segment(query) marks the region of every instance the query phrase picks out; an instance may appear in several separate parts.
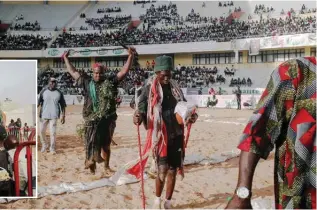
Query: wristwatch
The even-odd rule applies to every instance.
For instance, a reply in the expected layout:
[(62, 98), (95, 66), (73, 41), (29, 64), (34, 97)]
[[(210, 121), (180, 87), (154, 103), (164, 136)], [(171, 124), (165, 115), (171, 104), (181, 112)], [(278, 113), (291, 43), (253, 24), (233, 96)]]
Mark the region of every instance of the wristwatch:
[(239, 187), (238, 189), (237, 187), (236, 194), (237, 196), (242, 199), (251, 198), (251, 193), (249, 189), (245, 187)]

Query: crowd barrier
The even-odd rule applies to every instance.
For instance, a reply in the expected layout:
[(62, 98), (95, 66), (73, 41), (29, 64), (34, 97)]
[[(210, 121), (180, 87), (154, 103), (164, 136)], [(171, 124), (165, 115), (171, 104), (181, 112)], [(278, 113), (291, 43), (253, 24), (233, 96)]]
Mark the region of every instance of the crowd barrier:
[(25, 157), (27, 160), (27, 183), (28, 197), (32, 197), (33, 195), (33, 186), (32, 179), (33, 181), (32, 168), (32, 150), (31, 145), (36, 145), (36, 141), (34, 139), (37, 130), (33, 129), (28, 137), (27, 141), (21, 142), (18, 145), (14, 154), (14, 158), (13, 167), (14, 172), (15, 190), (15, 196), (20, 196), (20, 187), (19, 158), (21, 150), (25, 147), (26, 149), (26, 153)]
[[(217, 100), (218, 100), (216, 105), (215, 108), (219, 108), (236, 109), (237, 107), (237, 103), (236, 96), (232, 94), (233, 95), (216, 95)], [(254, 109), (261, 96), (262, 95), (248, 94), (246, 95), (242, 95), (241, 98), (241, 103), (242, 109)], [(207, 104), (208, 98), (212, 99), (212, 95), (185, 95), (186, 99), (190, 102), (195, 104), (199, 107), (207, 107)], [(83, 105), (84, 103), (84, 98), (83, 96), (73, 95), (65, 95), (65, 99), (67, 104), (70, 105)], [(133, 97), (133, 95), (123, 95), (121, 96), (122, 100), (121, 106), (129, 106), (130, 103)], [(249, 104), (251, 106), (244, 106), (245, 103)]]
[(19, 141), (20, 142), (24, 142), (29, 140), (29, 138), (30, 134), (34, 131), (35, 133), (35, 128), (32, 127), (26, 130), (23, 129), (25, 128), (11, 127), (6, 127), (6, 132), (7, 130), (8, 135), (12, 135), (16, 136)]

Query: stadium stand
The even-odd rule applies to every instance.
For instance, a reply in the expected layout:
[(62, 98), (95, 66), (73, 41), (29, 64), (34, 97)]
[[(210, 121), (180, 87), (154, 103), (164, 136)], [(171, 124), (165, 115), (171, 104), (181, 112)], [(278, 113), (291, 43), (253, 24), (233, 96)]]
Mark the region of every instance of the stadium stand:
[[(111, 38), (118, 37), (124, 44), (147, 46), (162, 44), (172, 45), (178, 43), (209, 42), (215, 41), (227, 46), (238, 40), (269, 37), (271, 42), (278, 41), (279, 37), (286, 35), (296, 35), (312, 34), (316, 32), (316, 6), (311, 2), (292, 1), (285, 4), (278, 2), (261, 2), (243, 1), (233, 2), (229, 1), (193, 2), (186, 4), (182, 2), (142, 1), (120, 2), (86, 2), (80, 3), (58, 4), (8, 4), (2, 3), (0, 9), (0, 21), (11, 26), (4, 32), (0, 30), (0, 52), (5, 51), (14, 57), (14, 50), (41, 50), (42, 57), (31, 56), (39, 60), (39, 67), (43, 72), (39, 77), (39, 89), (46, 85), (47, 78), (52, 75), (58, 78), (60, 87), (65, 94), (80, 94), (81, 90), (76, 87), (73, 81), (65, 71), (65, 66), (58, 57), (47, 57), (47, 50), (54, 52), (64, 48), (79, 48), (109, 47), (119, 45)], [(247, 88), (264, 88), (271, 69), (279, 63), (288, 59), (308, 55), (316, 55), (316, 49), (310, 45), (299, 45), (295, 47), (285, 47), (276, 43), (278, 47), (261, 49), (258, 54), (252, 54), (250, 50), (245, 49), (235, 52), (233, 48), (223, 51), (215, 50), (196, 52), (170, 53), (174, 60), (176, 68), (173, 77), (185, 88), (192, 89), (203, 88), (203, 93), (207, 93), (210, 87), (230, 90), (238, 85)], [(96, 57), (87, 55), (71, 59), (76, 67), (90, 74), (92, 64), (99, 62), (109, 67), (109, 74), (113, 74), (124, 64), (125, 56), (121, 52), (116, 55), (105, 54)], [(127, 94), (133, 94), (133, 87), (135, 82), (146, 80), (151, 73), (151, 62), (159, 53), (154, 52), (140, 55), (142, 69), (129, 73), (128, 77), (122, 82), (121, 86)], [(210, 15), (210, 8), (218, 8), (214, 12)]]

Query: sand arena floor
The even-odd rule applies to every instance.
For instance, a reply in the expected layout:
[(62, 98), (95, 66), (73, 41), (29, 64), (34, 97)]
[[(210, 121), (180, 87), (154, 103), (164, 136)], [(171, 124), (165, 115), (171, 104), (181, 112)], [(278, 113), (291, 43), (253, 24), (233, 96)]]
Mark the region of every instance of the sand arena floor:
[[(38, 153), (38, 186), (54, 185), (64, 182), (72, 183), (93, 181), (104, 177), (103, 170), (103, 165), (97, 165), (97, 174), (91, 175), (84, 167), (85, 156), (83, 142), (76, 136), (76, 125), (82, 122), (81, 106), (68, 106), (65, 125), (58, 124), (57, 155)], [(176, 186), (172, 201), (174, 208), (224, 208), (227, 202), (227, 198), (233, 193), (236, 185), (238, 173), (238, 158), (234, 158), (225, 162), (213, 165), (193, 165), (185, 167), (185, 179), (181, 181), (177, 180)], [(252, 112), (252, 110), (199, 109), (199, 119), (193, 127), (186, 154), (199, 154), (203, 156), (209, 156), (231, 150), (236, 147), (240, 135)], [(121, 186), (100, 188), (88, 191), (58, 195), (52, 195), (37, 199), (20, 200), (6, 204), (0, 204), (0, 208), (82, 208), (141, 208), (140, 191), (140, 182)], [(112, 146), (111, 167), (116, 170), (129, 161), (138, 157), (137, 136), (136, 128), (132, 123), (133, 110), (129, 108), (118, 108), (118, 114), (117, 127), (114, 135), (114, 139), (118, 146)], [(273, 199), (273, 158), (272, 153), (268, 160), (260, 162), (256, 170), (253, 186), (253, 198), (263, 197)], [(146, 179), (145, 184), (145, 193), (147, 197), (147, 207), (151, 207), (154, 196), (154, 179)], [(145, 138), (145, 131), (142, 126), (141, 131), (143, 141)], [(38, 149), (42, 148), (40, 142)], [(164, 191), (162, 197), (166, 197)]]

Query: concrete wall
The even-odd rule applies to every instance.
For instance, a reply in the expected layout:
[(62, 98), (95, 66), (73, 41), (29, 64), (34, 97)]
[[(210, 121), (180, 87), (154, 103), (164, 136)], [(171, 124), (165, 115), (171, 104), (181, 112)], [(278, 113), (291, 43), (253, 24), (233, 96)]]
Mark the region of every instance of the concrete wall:
[(189, 53), (183, 53), (181, 54), (175, 54), (174, 57), (174, 65), (177, 66), (178, 64), (185, 65), (192, 65), (193, 61), (193, 54)]
[(42, 68), (47, 66), (50, 65), (48, 66), (53, 67), (53, 59), (51, 58), (44, 58), (39, 60), (41, 61), (38, 63), (38, 67)]
[(310, 56), (311, 49), (312, 48), (308, 46), (304, 48), (305, 52), (305, 56)]
[(139, 58), (139, 62), (141, 67), (144, 68), (146, 67), (146, 62), (149, 61), (151, 65), (153, 59), (154, 61), (155, 59), (158, 55), (153, 55), (153, 54), (151, 55), (140, 55)]

